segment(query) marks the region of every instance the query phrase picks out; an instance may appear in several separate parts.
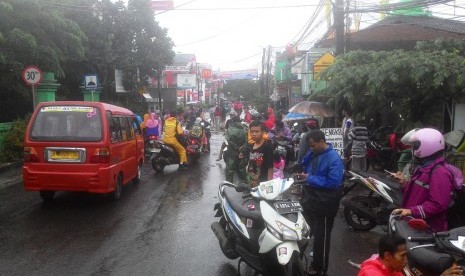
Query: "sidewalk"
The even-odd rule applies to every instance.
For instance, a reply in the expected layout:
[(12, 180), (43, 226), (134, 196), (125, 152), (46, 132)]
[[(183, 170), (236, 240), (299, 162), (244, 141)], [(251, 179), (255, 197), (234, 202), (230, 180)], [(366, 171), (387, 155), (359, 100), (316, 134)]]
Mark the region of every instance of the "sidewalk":
[(22, 160), (17, 161), (9, 163), (0, 163), (0, 189), (2, 189), (8, 187), (8, 186), (16, 184), (22, 181)]

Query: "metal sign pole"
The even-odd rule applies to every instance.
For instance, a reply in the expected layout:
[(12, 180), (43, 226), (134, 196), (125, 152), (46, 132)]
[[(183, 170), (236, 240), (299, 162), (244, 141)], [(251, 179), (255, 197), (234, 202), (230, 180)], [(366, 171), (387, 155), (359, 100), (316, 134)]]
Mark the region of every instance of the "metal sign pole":
[(32, 93), (33, 105), (33, 109), (34, 111), (37, 105), (37, 102), (35, 90), (35, 85), (32, 85)]

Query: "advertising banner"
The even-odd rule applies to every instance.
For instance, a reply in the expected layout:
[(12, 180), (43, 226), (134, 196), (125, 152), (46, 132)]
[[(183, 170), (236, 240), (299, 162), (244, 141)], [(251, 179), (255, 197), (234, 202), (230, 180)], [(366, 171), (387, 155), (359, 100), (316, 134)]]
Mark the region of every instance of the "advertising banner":
[(174, 9), (173, 1), (171, 0), (160, 1), (156, 1), (152, 0), (150, 3), (153, 10), (170, 10)]
[(183, 89), (194, 88), (197, 86), (196, 79), (196, 75), (194, 74), (178, 74), (177, 77), (177, 88), (179, 89)]
[(254, 79), (258, 78), (258, 70), (256, 69), (247, 69), (249, 70), (229, 71), (220, 72), (218, 76), (219, 79), (228, 80), (248, 79)]
[(208, 79), (212, 77), (212, 70), (210, 69), (202, 69), (202, 78), (204, 79)]
[(321, 129), (325, 134), (327, 144), (328, 143), (332, 144), (333, 148), (338, 152), (341, 157), (343, 156), (343, 142), (342, 129), (340, 128), (323, 128)]

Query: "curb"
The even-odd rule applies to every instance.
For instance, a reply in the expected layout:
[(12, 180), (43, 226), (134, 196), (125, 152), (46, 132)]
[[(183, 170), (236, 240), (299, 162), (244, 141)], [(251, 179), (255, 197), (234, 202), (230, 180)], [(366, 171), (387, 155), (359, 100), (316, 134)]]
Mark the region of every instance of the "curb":
[(12, 161), (14, 162), (0, 164), (0, 173), (2, 173), (11, 169), (21, 167), (23, 163), (23, 160), (19, 160), (15, 161)]

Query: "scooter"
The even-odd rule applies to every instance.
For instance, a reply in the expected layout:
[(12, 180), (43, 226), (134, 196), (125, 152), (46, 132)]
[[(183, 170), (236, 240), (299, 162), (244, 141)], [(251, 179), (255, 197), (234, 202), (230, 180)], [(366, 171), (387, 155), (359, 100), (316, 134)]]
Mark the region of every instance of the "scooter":
[(407, 240), (407, 254), (408, 264), (404, 271), (406, 275), (418, 276), (421, 275), (439, 275), (450, 267), (455, 263), (461, 266), (462, 270), (465, 270), (465, 227), (456, 228), (446, 232), (442, 232), (434, 233), (429, 230), (426, 222), (420, 219), (414, 219), (409, 217), (403, 218), (396, 215), (391, 215), (389, 221), (389, 233), (399, 235)]
[(298, 201), (294, 201), (289, 193), (285, 193), (293, 184), (295, 180), (291, 179), (276, 179), (260, 183), (259, 186), (251, 189), (225, 181), (220, 184), (218, 195), (219, 201), (214, 208), (218, 222), (212, 223), (211, 227), (219, 241), (220, 247), (224, 255), (231, 260), (239, 258), (238, 271), (243, 261), (261, 275), (305, 275), (306, 262), (304, 266), (304, 253), (308, 244), (310, 229), (302, 214), (302, 207)]
[(377, 225), (387, 225), (389, 221), (389, 216), (394, 209), (398, 208), (401, 204), (402, 198), (402, 194), (399, 183), (384, 178), (383, 181), (378, 180), (379, 175), (371, 174), (366, 172), (360, 173), (362, 172), (348, 171), (351, 176), (350, 182), (352, 184), (344, 189), (344, 196), (357, 186), (360, 185), (369, 189), (369, 193), (365, 195), (359, 195), (349, 198), (343, 198), (342, 202), (341, 202), (344, 207), (344, 216), (347, 223), (352, 229), (362, 231), (369, 231)]
[[(163, 172), (165, 167), (169, 165), (174, 165), (180, 163), (180, 158), (178, 154), (174, 148), (170, 146), (159, 140), (154, 141), (154, 146), (151, 151), (150, 160), (152, 167), (156, 172), (161, 173)], [(198, 151), (200, 150), (198, 147), (197, 141), (192, 141), (192, 142), (188, 139), (187, 143), (190, 143), (187, 145), (183, 145), (186, 149), (187, 157), (189, 164), (193, 164), (198, 158)], [(197, 145), (197, 148), (194, 147)], [(191, 148), (188, 147), (191, 146)]]
[(202, 140), (201, 138), (189, 137), (188, 139), (188, 143), (186, 148), (187, 154), (188, 163), (191, 164), (195, 163), (200, 157), (203, 150)]
[(158, 137), (154, 135), (151, 135), (147, 137), (144, 144), (145, 145), (144, 152), (146, 157), (150, 156), (154, 153), (156, 152), (155, 145), (155, 143), (158, 139)]

